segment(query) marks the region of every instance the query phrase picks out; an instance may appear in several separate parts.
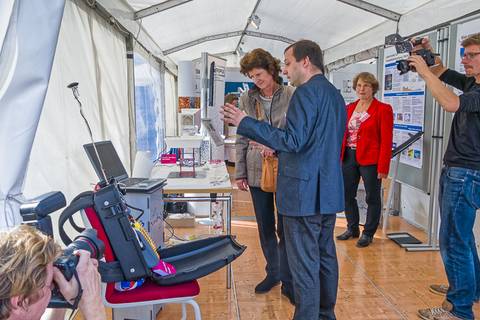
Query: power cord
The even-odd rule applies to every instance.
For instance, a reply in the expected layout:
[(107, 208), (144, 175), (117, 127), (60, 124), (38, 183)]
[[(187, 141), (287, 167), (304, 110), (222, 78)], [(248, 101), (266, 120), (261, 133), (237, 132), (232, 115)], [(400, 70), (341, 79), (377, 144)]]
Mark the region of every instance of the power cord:
[[(126, 202), (126, 206), (131, 209), (136, 211), (140, 212), (140, 215), (139, 216), (135, 218), (135, 220), (139, 220), (143, 215), (144, 214), (144, 210), (143, 209), (132, 206), (127, 203)], [(165, 220), (165, 215), (164, 218)]]
[(174, 239), (185, 242), (191, 241), (191, 240), (183, 238), (180, 237), (175, 234), (175, 228), (169, 223), (165, 220), (164, 221), (165, 223), (170, 229), (167, 228), (167, 229), (171, 234), (166, 241), (166, 242), (173, 238)]

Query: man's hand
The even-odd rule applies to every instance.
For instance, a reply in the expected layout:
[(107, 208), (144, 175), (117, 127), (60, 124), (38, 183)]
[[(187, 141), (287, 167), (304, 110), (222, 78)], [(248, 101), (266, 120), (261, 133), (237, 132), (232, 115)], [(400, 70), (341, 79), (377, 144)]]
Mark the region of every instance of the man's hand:
[[(423, 37), (422, 40), (421, 44), (414, 46), (413, 50), (411, 51), (413, 52), (417, 51), (421, 49), (425, 49), (430, 51), (433, 52), (433, 48), (430, 43), (430, 41), (428, 37)], [(412, 38), (411, 41), (413, 42), (415, 39), (416, 38)]]
[[(100, 275), (98, 272), (98, 260), (90, 258), (90, 252), (83, 250), (79, 250), (73, 253), (79, 256), (79, 261), (76, 268), (83, 292), (79, 305), (79, 307), (83, 315), (85, 320), (102, 320), (106, 319), (104, 307), (102, 303), (100, 280)], [(78, 294), (78, 285), (76, 279), (73, 278), (68, 282), (63, 275), (58, 269), (54, 268), (54, 280), (63, 296), (71, 303)]]
[(238, 127), (239, 123), (243, 120), (243, 118), (247, 116), (246, 113), (237, 108), (234, 105), (227, 103), (221, 108), (223, 109), (219, 112), (223, 115), (222, 119), (225, 123), (230, 124), (231, 124)]
[[(443, 64), (441, 59), (437, 54), (435, 57), (435, 63), (434, 65), (429, 67), (431, 72), (435, 75), (435, 76), (440, 77), (441, 74), (447, 70), (447, 69)], [(434, 52), (433, 48), (428, 37), (423, 37), (422, 40), (421, 44), (417, 45), (412, 49), (412, 53), (415, 54), (415, 52), (421, 49), (425, 49)], [(412, 42), (415, 39), (411, 39)]]
[(238, 188), (243, 191), (248, 191), (249, 189), (249, 188), (248, 184), (247, 179), (237, 179), (235, 182)]
[(414, 67), (416, 72), (423, 78), (429, 73), (432, 73), (424, 60), (421, 56), (415, 55), (413, 55), (408, 58), (409, 64), (412, 67)]

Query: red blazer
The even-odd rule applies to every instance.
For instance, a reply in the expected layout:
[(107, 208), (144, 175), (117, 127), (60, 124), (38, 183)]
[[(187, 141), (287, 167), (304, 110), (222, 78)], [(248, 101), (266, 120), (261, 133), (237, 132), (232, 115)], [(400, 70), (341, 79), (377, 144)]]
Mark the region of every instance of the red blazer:
[[(378, 173), (388, 174), (392, 151), (393, 133), (393, 113), (392, 108), (389, 104), (383, 103), (374, 98), (370, 106), (367, 111), (370, 117), (361, 124), (359, 130), (356, 151), (356, 160), (361, 165), (372, 165), (376, 164)], [(359, 101), (359, 100), (347, 105), (347, 126), (354, 111)], [(346, 129), (343, 141), (341, 156), (342, 162), (346, 146), (347, 131)]]

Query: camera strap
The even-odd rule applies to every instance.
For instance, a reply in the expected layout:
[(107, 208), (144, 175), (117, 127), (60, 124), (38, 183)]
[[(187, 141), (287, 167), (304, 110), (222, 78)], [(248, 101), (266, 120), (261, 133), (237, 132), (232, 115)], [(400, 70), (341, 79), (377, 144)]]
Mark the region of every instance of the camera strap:
[(77, 296), (74, 299), (73, 303), (70, 303), (70, 301), (66, 301), (66, 302), (68, 305), (69, 306), (65, 307), (73, 310), (70, 315), (68, 320), (72, 320), (72, 318), (75, 314), (74, 310), (75, 311), (77, 309), (83, 294), (83, 289), (80, 282), (77, 271), (75, 269), (73, 274), (78, 284), (78, 288), (79, 288)]
[(72, 307), (72, 309), (77, 309), (80, 301), (82, 297), (83, 293), (83, 288), (82, 288), (76, 268), (75, 268), (73, 273), (76, 280), (78, 284), (78, 289), (79, 287), (78, 293), (73, 302), (71, 305)]

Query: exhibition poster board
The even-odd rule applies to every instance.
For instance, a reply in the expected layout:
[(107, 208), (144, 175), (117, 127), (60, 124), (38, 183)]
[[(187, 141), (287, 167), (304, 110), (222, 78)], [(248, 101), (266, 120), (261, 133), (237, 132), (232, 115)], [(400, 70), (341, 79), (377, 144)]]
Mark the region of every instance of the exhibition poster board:
[(466, 38), (472, 35), (480, 32), (480, 19), (475, 19), (477, 20), (472, 20), (458, 25), (457, 30), (456, 48), (455, 61), (455, 70), (459, 71), (460, 73), (464, 73), (464, 68), (461, 62), (462, 57), (465, 49), (461, 46), (461, 42)]
[[(409, 58), (409, 53), (397, 54), (394, 47), (387, 47), (385, 50), (383, 67), (384, 69), (384, 79), (383, 102), (390, 104), (393, 109), (394, 121), (393, 144), (394, 148), (408, 139), (411, 135), (424, 130), (425, 90), (425, 83), (416, 73), (411, 71), (401, 75), (396, 66), (398, 60)], [(423, 148), (423, 137), (415, 143), (401, 154), (400, 158), (400, 162), (421, 169), (424, 155)]]

